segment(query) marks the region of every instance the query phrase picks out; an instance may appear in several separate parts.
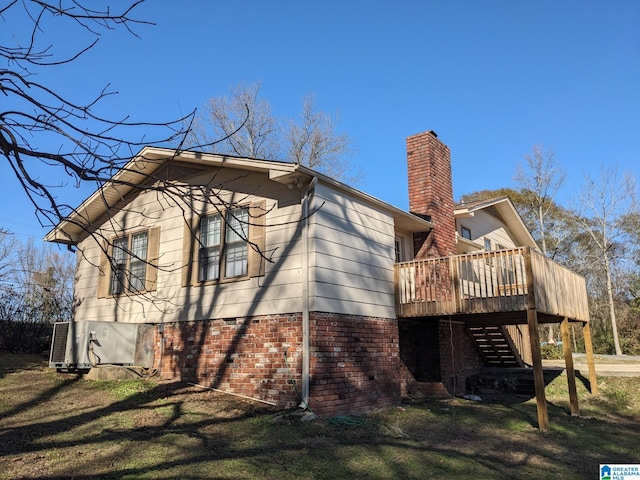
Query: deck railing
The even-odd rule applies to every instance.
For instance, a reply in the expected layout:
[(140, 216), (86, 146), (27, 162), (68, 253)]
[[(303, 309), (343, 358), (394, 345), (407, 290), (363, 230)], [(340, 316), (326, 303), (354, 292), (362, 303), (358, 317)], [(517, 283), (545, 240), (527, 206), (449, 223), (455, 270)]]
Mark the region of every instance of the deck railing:
[(589, 316), (585, 282), (584, 278), (554, 262), (538, 252), (527, 247), (507, 250), (482, 252), (439, 258), (418, 260), (396, 264), (396, 299), (398, 316), (405, 317), (525, 311), (531, 306), (541, 313), (566, 317), (574, 320), (589, 321)]

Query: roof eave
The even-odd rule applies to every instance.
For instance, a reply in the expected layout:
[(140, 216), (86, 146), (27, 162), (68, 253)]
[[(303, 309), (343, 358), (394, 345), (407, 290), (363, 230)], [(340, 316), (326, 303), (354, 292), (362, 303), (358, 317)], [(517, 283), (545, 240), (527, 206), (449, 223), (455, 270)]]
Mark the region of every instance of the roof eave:
[(454, 215), (457, 217), (471, 216), (475, 212), (491, 206), (495, 206), (506, 221), (511, 220), (509, 224), (511, 231), (516, 237), (521, 246), (528, 246), (538, 250), (538, 247), (530, 232), (519, 214), (510, 198), (506, 196), (470, 204), (462, 204), (454, 208)]
[(229, 156), (188, 151), (183, 151), (146, 146), (115, 174), (112, 178), (93, 193), (75, 209), (67, 218), (63, 220), (44, 236), (45, 241), (75, 245), (95, 220), (96, 221), (125, 196), (130, 193), (141, 180), (147, 178), (168, 161), (172, 160), (214, 167), (222, 166), (252, 171), (261, 171), (268, 170), (270, 175), (276, 181), (283, 182), (287, 176), (294, 172), (297, 166), (291, 163)]
[[(135, 177), (146, 178), (168, 161), (174, 159), (184, 162), (217, 167), (227, 167), (245, 170), (268, 172), (269, 178), (276, 182), (288, 185), (292, 183), (316, 177), (321, 181), (354, 196), (358, 197), (392, 215), (396, 227), (411, 232), (431, 231), (435, 225), (431, 222), (387, 203), (379, 199), (302, 165), (291, 163), (229, 156), (188, 151), (180, 151), (155, 147), (145, 147), (107, 182), (92, 194), (65, 219), (44, 236), (46, 241), (70, 244), (76, 244), (87, 231), (90, 226), (102, 216), (114, 205), (109, 202), (111, 196), (120, 201), (135, 188)], [(110, 197), (106, 192), (114, 192)]]
[(343, 191), (348, 194), (362, 199), (391, 214), (394, 219), (394, 223), (397, 228), (411, 232), (424, 232), (431, 231), (434, 227), (433, 223), (383, 201), (364, 192), (302, 165), (297, 165), (297, 172), (318, 178), (318, 180), (330, 185)]

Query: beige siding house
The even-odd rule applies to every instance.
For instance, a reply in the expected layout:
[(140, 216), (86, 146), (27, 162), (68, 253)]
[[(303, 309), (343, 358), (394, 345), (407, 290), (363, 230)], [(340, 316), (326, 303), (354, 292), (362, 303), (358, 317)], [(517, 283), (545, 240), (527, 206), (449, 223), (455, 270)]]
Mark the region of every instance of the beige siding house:
[[(398, 360), (394, 286), (395, 236), (431, 230), (433, 224), (302, 166), (261, 160), (166, 150), (147, 147), (46, 237), (50, 241), (73, 244), (78, 249), (74, 321), (151, 325), (155, 330), (153, 345), (143, 347), (154, 351), (151, 365), (163, 377), (194, 381), (282, 405), (309, 404), (311, 394), (326, 401), (315, 409), (321, 412), (359, 410), (398, 402), (400, 390), (392, 385)], [(325, 386), (339, 383), (335, 374), (327, 375), (337, 365), (360, 393), (347, 395), (351, 386)], [(360, 334), (358, 351), (340, 346)], [(288, 379), (292, 374), (305, 397), (298, 398)], [(383, 332), (375, 338), (366, 338), (377, 330)], [(364, 383), (377, 385), (373, 391)], [(380, 371), (390, 371), (380, 379)]]
[[(489, 362), (472, 330), (479, 325), (521, 325), (511, 332), (523, 338), (507, 342), (517, 358), (532, 358), (522, 324), (537, 325), (532, 312), (540, 311), (541, 321), (587, 321), (581, 280), (536, 256), (534, 242), (508, 198), (455, 206), (453, 202), (449, 149), (431, 131), (407, 138), (409, 213), (306, 167), (291, 163), (146, 147), (46, 236), (46, 240), (73, 245), (77, 252), (74, 321), (54, 332), (50, 365), (61, 370), (100, 369), (106, 364), (136, 367), (166, 380), (187, 381), (283, 407), (299, 405), (323, 416), (359, 412), (398, 404), (402, 396), (413, 393), (458, 394), (468, 375)], [(553, 301), (547, 290), (548, 279), (560, 279), (578, 302)], [(535, 339), (529, 339), (536, 363)], [(565, 291), (560, 300), (573, 298)]]

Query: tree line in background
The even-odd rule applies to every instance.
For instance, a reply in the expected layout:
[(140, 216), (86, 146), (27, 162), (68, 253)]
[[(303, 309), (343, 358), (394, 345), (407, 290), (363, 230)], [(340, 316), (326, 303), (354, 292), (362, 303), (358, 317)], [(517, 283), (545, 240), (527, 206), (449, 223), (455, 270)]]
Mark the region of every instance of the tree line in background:
[(52, 245), (39, 246), (32, 240), (23, 243), (13, 235), (0, 230), (0, 351), (39, 353), (48, 350), (53, 322), (71, 320), (73, 302), (74, 258), (66, 252), (62, 252)]
[[(525, 162), (519, 165), (515, 177), (518, 187), (479, 191), (464, 195), (460, 199), (461, 203), (506, 196), (511, 199), (543, 253), (560, 264), (584, 276), (586, 280), (589, 301), (594, 349), (599, 353), (640, 355), (640, 211), (638, 207), (638, 192), (634, 177), (614, 166), (603, 166), (597, 177), (586, 175), (581, 184), (573, 179), (571, 183), (581, 187), (579, 191), (562, 196), (570, 199), (564, 205), (557, 200), (567, 185), (565, 172), (556, 157), (553, 149), (535, 144), (531, 152), (525, 156)], [(554, 341), (554, 326), (550, 325), (545, 333), (550, 342)], [(575, 343), (583, 343), (580, 337)]]

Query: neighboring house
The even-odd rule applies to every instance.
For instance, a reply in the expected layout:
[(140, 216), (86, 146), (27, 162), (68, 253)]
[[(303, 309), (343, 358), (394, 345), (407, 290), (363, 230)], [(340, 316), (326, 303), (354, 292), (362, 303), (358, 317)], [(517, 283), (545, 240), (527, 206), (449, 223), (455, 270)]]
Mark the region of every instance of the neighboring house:
[(508, 196), (493, 199), (454, 205), (454, 213), (456, 222), (457, 242), (456, 253), (462, 254), (480, 251), (502, 250), (520, 247), (527, 247), (538, 249), (535, 241)]
[[(305, 405), (321, 416), (359, 412), (398, 404), (402, 396), (417, 391), (424, 393), (459, 393), (466, 375), (488, 363), (468, 327), (475, 317), (499, 325), (527, 323), (535, 295), (525, 277), (535, 245), (508, 198), (454, 207), (449, 150), (431, 131), (407, 138), (410, 213), (298, 164), (146, 147), (47, 236), (45, 240), (75, 245), (78, 255), (75, 291), (75, 349), (88, 349), (93, 367), (106, 363), (137, 363), (156, 370), (161, 378), (187, 381), (283, 406)], [(530, 296), (523, 318), (494, 307), (489, 318), (484, 310), (466, 310), (466, 304), (507, 295), (517, 300)], [(120, 362), (104, 347), (116, 335), (137, 336), (133, 361)], [(588, 314), (579, 309), (572, 313), (539, 311), (543, 321), (576, 320), (588, 326)], [(52, 353), (52, 367), (73, 368), (74, 364)], [(582, 307), (583, 301), (579, 278), (574, 294)], [(481, 251), (468, 258), (455, 254)], [(487, 253), (504, 247), (511, 250)], [(512, 303), (521, 312), (521, 302)]]

